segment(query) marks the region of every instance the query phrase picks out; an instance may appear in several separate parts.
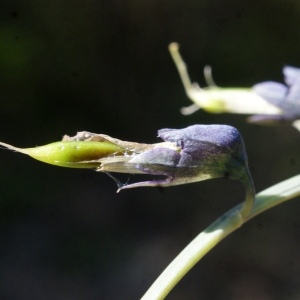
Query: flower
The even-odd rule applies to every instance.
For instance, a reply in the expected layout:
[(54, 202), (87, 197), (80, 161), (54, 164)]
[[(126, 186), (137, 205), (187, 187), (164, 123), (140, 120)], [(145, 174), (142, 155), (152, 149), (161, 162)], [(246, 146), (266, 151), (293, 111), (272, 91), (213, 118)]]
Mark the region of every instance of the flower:
[[(40, 161), (59, 166), (75, 168), (93, 168), (97, 171), (104, 172), (114, 179), (118, 186), (117, 192), (124, 189), (147, 186), (159, 186), (164, 187), (189, 183), (214, 178), (223, 177), (240, 180), (244, 184), (246, 191), (246, 200), (239, 212), (242, 219), (245, 219), (252, 209), (255, 197), (254, 187), (250, 173), (248, 169), (247, 157), (243, 140), (237, 129), (227, 125), (194, 125), (183, 129), (162, 129), (158, 131), (158, 135), (164, 142), (153, 144), (143, 144), (124, 141), (102, 134), (97, 134), (86, 132), (78, 132), (75, 137), (64, 136), (62, 141), (53, 143), (39, 147), (23, 149), (0, 142), (2, 146), (28, 155)], [(108, 172), (133, 173), (156, 175), (164, 175), (165, 179), (140, 182), (129, 184), (123, 184)]]
[(179, 52), (179, 46), (176, 42), (169, 45), (169, 50), (177, 68), (185, 89), (187, 95), (194, 104), (181, 110), (182, 114), (187, 115), (192, 113), (201, 108), (210, 113), (226, 113), (249, 114), (261, 114), (280, 115), (282, 112), (281, 108), (268, 101), (251, 88), (223, 88), (216, 86), (211, 75), (211, 69), (208, 65), (204, 69), (204, 74), (208, 87), (204, 88), (200, 88), (197, 84), (191, 83), (186, 66)]
[[(177, 149), (164, 148), (158, 147), (144, 152), (131, 158), (128, 162), (133, 168), (152, 175), (166, 175), (167, 179), (142, 182), (129, 185), (123, 187), (120, 189), (144, 186), (169, 186), (182, 184), (220, 177), (226, 177), (234, 179), (239, 179), (247, 163), (247, 158), (243, 141), (239, 133), (235, 128), (225, 125), (194, 125), (183, 129), (162, 129), (158, 131), (158, 136), (167, 142), (172, 142)], [(102, 168), (106, 168), (105, 164)]]
[(187, 95), (195, 104), (181, 109), (182, 114), (186, 115), (191, 114), (201, 108), (210, 113), (225, 113), (248, 114), (254, 115), (247, 118), (248, 122), (264, 125), (279, 124), (291, 124), (300, 131), (300, 69), (292, 66), (284, 66), (283, 72), (286, 85), (276, 82), (270, 81), (259, 83), (250, 88), (223, 88), (216, 86), (211, 74), (211, 69), (209, 65), (204, 68), (204, 74), (208, 87), (204, 88), (200, 88), (196, 83), (191, 83), (186, 66), (179, 52), (179, 46), (176, 42), (169, 45), (169, 50), (177, 68), (185, 89)]
[(286, 85), (277, 82), (269, 81), (256, 84), (253, 88), (253, 91), (262, 97), (271, 104), (278, 107), (282, 110), (282, 114), (278, 115), (267, 115), (261, 114), (252, 116), (248, 118), (248, 121), (262, 124), (279, 123), (283, 123), (292, 124), (299, 129), (300, 115), (300, 69), (290, 66), (286, 66), (283, 68), (284, 80)]
[(144, 144), (122, 141), (106, 135), (86, 132), (80, 132), (74, 137), (65, 136), (62, 141), (39, 147), (22, 149), (3, 143), (1, 145), (25, 154), (44, 162), (60, 166), (76, 168), (93, 168), (101, 172), (135, 173), (157, 175), (166, 175), (165, 179), (141, 182), (125, 185), (119, 184), (119, 190), (136, 187), (147, 186), (169, 186), (183, 184), (212, 178), (223, 177), (234, 179), (241, 179), (247, 166), (247, 158), (243, 140), (236, 128), (225, 125), (194, 125), (183, 129), (162, 129), (158, 131), (158, 135), (165, 142), (154, 144)]

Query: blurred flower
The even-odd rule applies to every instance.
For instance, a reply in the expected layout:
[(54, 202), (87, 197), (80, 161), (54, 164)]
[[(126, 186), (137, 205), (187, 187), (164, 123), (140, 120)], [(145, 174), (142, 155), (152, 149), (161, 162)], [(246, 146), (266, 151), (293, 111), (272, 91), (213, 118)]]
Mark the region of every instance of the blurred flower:
[(225, 125), (194, 125), (183, 129), (162, 129), (158, 131), (158, 135), (165, 142), (154, 144), (144, 144), (122, 141), (103, 134), (95, 134), (87, 132), (80, 132), (74, 137), (65, 136), (62, 141), (39, 147), (23, 149), (17, 148), (4, 143), (0, 143), (3, 146), (31, 156), (41, 161), (60, 166), (76, 168), (93, 168), (101, 172), (135, 173), (166, 176), (165, 179), (141, 182), (125, 185), (115, 179), (120, 190), (128, 188), (147, 186), (169, 186), (182, 184), (220, 177), (226, 177), (232, 179), (238, 179), (244, 182), (250, 176), (247, 165), (247, 158), (242, 137), (235, 128)]
[(298, 129), (300, 130), (299, 122), (300, 116), (300, 69), (294, 67), (288, 66), (283, 67), (284, 80), (286, 85), (277, 82), (269, 81), (256, 84), (253, 88), (253, 91), (262, 97), (271, 104), (278, 107), (282, 110), (282, 114), (278, 115), (269, 115), (261, 114), (252, 116), (248, 118), (248, 122), (254, 122), (262, 124), (285, 123), (294, 125)]
[(300, 131), (300, 69), (290, 66), (284, 66), (283, 72), (286, 85), (271, 81), (259, 83), (250, 88), (221, 88), (216, 86), (211, 74), (211, 69), (208, 65), (204, 69), (204, 76), (208, 85), (206, 88), (201, 88), (195, 83), (192, 84), (188, 75), (186, 66), (179, 52), (179, 46), (176, 42), (169, 45), (169, 50), (177, 68), (185, 89), (187, 95), (195, 104), (181, 109), (182, 114), (186, 115), (191, 114), (201, 108), (210, 113), (224, 113), (249, 114), (254, 115), (247, 118), (248, 122), (265, 125), (276, 124), (291, 124)]
[(279, 115), (282, 113), (282, 109), (273, 104), (250, 88), (223, 88), (217, 87), (212, 78), (211, 73), (211, 69), (208, 65), (204, 69), (204, 74), (208, 87), (204, 88), (200, 88), (196, 83), (192, 84), (188, 75), (186, 66), (179, 52), (179, 46), (176, 42), (169, 45), (169, 50), (177, 68), (185, 89), (187, 95), (194, 103), (192, 106), (181, 109), (182, 114), (187, 115), (192, 113), (201, 108), (210, 113), (225, 113), (250, 114), (262, 114)]

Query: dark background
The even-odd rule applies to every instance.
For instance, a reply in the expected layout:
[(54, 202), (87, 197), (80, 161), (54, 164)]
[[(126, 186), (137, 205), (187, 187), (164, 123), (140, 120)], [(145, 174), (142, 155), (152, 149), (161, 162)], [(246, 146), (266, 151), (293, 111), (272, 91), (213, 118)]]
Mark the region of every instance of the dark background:
[[(162, 128), (181, 128), (194, 124), (229, 124), (238, 127), (244, 138), (257, 192), (299, 173), (300, 169), (300, 133), (292, 127), (263, 127), (247, 124), (244, 116), (226, 114), (214, 115), (199, 111), (190, 116), (180, 115), (180, 108), (192, 104), (186, 96), (177, 72), (167, 48), (170, 42), (179, 42), (192, 79), (204, 85), (203, 68), (207, 63), (212, 66), (215, 81), (221, 86), (249, 87), (258, 82), (271, 79), (282, 82), (282, 67), (286, 64), (300, 67), (300, 4), (298, 0), (282, 1), (260, 0), (252, 1), (180, 0), (146, 1), (88, 0), (84, 1), (50, 0), (38, 1), (0, 0), (0, 140), (21, 147), (31, 147), (60, 140), (64, 134), (75, 135), (76, 131), (87, 131), (107, 134), (123, 140), (152, 143), (158, 141), (156, 131)], [(240, 182), (220, 179), (163, 189), (149, 188), (126, 190), (116, 195), (116, 185), (107, 175), (89, 170), (66, 169), (44, 164), (11, 151), (0, 150), (0, 300), (46, 299), (79, 299), (139, 299), (172, 259), (200, 232), (223, 213), (244, 199), (244, 191)], [(295, 199), (270, 210), (252, 220), (227, 238), (199, 262), (166, 298), (171, 300), (192, 299), (300, 299), (300, 203)], [(131, 182), (141, 180), (142, 176), (131, 176)], [(128, 175), (116, 176), (126, 182)]]

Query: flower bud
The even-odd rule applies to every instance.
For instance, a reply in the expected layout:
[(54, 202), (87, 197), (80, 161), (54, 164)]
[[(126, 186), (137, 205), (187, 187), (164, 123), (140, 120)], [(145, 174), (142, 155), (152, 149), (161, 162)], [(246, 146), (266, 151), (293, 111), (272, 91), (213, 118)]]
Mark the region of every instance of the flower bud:
[[(200, 108), (210, 113), (225, 113), (248, 114), (266, 114), (277, 115), (282, 113), (281, 109), (269, 102), (257, 93), (251, 88), (236, 88), (238, 87), (223, 88), (216, 85), (212, 77), (210, 65), (204, 68), (204, 76), (208, 86), (202, 89), (197, 83), (192, 83), (189, 77), (186, 66), (179, 52), (179, 46), (176, 42), (169, 45), (169, 50), (180, 75), (186, 93), (189, 98), (194, 104), (189, 107), (182, 108), (181, 112), (185, 115), (191, 114)], [(289, 75), (292, 76), (297, 72), (294, 70), (290, 70)]]
[(107, 173), (114, 172), (136, 174), (164, 175), (166, 179), (155, 180), (123, 185), (116, 179), (119, 189), (147, 186), (170, 186), (189, 183), (213, 178), (224, 177), (243, 180), (246, 172), (248, 175), (247, 159), (243, 139), (236, 128), (226, 125), (194, 125), (181, 129), (162, 129), (158, 131), (158, 135), (164, 142), (153, 144), (142, 144), (134, 142), (122, 141), (103, 134), (95, 134), (87, 132), (80, 132), (74, 137), (65, 136), (63, 141), (54, 143), (39, 147), (23, 149), (17, 148), (4, 143), (0, 144), (8, 148), (28, 155), (43, 162), (59, 166), (77, 168), (94, 168), (98, 171)]
[(18, 152), (26, 154), (38, 160), (46, 163), (64, 167), (79, 168), (98, 168), (100, 165), (99, 159), (105, 157), (123, 155), (126, 150), (110, 142), (76, 141), (62, 141), (60, 142), (56, 142), (38, 147), (21, 149), (4, 143), (0, 143), (1, 145)]
[[(134, 169), (153, 175), (166, 175), (167, 179), (149, 181), (136, 183), (120, 187), (119, 190), (121, 189), (144, 186), (169, 186), (189, 183), (219, 177), (227, 177), (233, 179), (241, 179), (247, 169), (247, 158), (243, 141), (241, 136), (235, 128), (225, 125), (195, 125), (182, 129), (163, 129), (158, 131), (158, 136), (162, 138), (165, 142), (173, 143), (178, 149), (177, 151), (167, 148), (160, 148), (158, 143), (156, 148), (144, 152), (134, 157), (126, 162), (126, 167), (131, 166), (131, 172), (134, 173)], [(100, 171), (109, 170), (109, 164), (106, 166), (104, 161)]]

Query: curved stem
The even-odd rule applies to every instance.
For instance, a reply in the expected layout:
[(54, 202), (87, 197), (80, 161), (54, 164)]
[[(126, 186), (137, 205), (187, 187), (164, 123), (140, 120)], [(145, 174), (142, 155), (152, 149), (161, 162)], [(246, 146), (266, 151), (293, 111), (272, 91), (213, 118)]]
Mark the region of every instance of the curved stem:
[[(250, 200), (249, 202), (249, 206), (243, 203), (240, 204), (230, 210), (214, 222), (194, 239), (170, 264), (157, 279), (141, 299), (144, 300), (159, 300), (164, 299), (173, 288), (190, 269), (208, 252), (224, 238), (239, 227), (245, 222), (268, 209), (300, 195), (300, 175), (298, 175), (271, 187), (257, 194), (254, 206), (250, 213), (243, 218), (241, 214), (247, 212), (250, 207)], [(251, 195), (246, 192), (246, 197)], [(250, 187), (248, 191), (250, 194)]]
[(239, 211), (236, 211), (225, 216), (225, 220), (221, 222), (221, 218), (212, 224), (201, 233), (179, 254), (155, 281), (154, 283), (141, 299), (144, 300), (159, 300), (164, 299), (173, 288), (185, 275), (198, 261), (225, 237), (237, 228), (238, 228), (242, 225), (243, 221)]
[(240, 213), (243, 219), (244, 221), (251, 211), (254, 205), (255, 199), (255, 190), (254, 185), (251, 174), (250, 173), (248, 167), (246, 167), (243, 177), (240, 180), (243, 184), (245, 188), (246, 196), (245, 200), (240, 210)]

